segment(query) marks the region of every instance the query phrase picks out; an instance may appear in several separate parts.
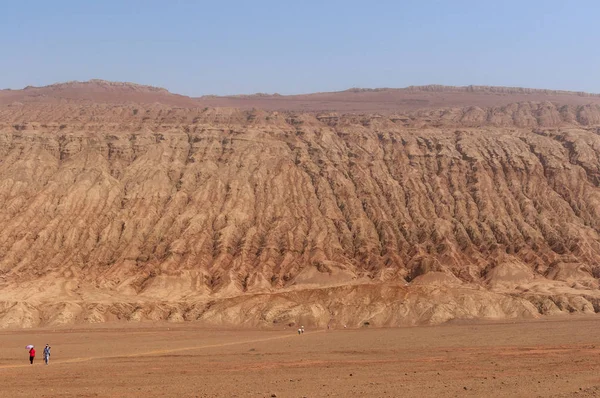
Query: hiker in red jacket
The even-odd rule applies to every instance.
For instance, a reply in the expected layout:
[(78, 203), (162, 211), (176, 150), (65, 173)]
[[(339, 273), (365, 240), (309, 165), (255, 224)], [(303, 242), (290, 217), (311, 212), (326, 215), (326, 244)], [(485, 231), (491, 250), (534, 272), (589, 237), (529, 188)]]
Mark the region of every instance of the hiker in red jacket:
[(29, 361), (30, 359), (30, 364), (34, 364), (33, 363), (35, 357), (35, 353), (36, 353), (34, 348), (32, 347), (29, 351), (30, 356)]

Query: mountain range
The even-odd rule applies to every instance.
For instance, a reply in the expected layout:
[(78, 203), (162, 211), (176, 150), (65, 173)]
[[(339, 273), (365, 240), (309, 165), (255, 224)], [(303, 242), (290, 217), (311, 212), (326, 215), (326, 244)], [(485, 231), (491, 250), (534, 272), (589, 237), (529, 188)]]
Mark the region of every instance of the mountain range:
[(457, 319), (486, 318), (499, 319), (599, 311), (600, 243), (600, 95), (522, 88), (425, 86), (400, 89), (353, 89), (340, 92), (283, 96), (276, 94), (188, 97), (150, 86), (94, 80), (0, 91), (0, 327), (20, 327), (128, 320), (188, 320), (223, 326), (279, 327), (294, 324), (341, 327), (435, 324)]

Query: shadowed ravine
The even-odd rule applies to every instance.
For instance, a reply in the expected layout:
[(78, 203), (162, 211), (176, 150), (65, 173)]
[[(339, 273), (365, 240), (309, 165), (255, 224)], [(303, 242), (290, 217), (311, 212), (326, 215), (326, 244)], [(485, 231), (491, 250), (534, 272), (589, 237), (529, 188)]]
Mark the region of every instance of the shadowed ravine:
[(381, 116), (173, 108), (157, 105), (10, 105), (0, 111), (0, 326), (11, 327), (116, 320), (199, 320), (209, 324), (262, 326), (298, 322), (315, 325), (396, 325), (443, 322), (455, 318), (536, 316), (540, 314), (600, 311), (599, 282), (600, 232), (600, 106), (565, 107), (545, 103), (525, 104), (486, 109), (472, 107)]

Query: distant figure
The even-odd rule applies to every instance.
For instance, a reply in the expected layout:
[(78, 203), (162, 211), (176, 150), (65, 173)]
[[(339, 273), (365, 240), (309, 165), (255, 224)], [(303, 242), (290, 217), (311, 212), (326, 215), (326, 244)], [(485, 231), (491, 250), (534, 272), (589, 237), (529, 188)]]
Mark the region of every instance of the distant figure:
[(48, 365), (50, 356), (50, 350), (51, 348), (47, 343), (44, 349), (43, 356), (46, 365)]
[(33, 360), (34, 362), (36, 352), (34, 348), (32, 347), (29, 351), (30, 356), (29, 361), (30, 359), (30, 364), (33, 364)]
[(302, 329), (298, 329), (298, 334), (300, 335), (302, 333)]
[(304, 326), (301, 326), (301, 333), (304, 333), (305, 329), (304, 330)]

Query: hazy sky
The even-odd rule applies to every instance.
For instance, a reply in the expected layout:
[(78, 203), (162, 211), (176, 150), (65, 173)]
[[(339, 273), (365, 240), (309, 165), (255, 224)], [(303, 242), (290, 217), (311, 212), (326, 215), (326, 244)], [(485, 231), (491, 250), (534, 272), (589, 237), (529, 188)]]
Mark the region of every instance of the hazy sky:
[(277, 92), (282, 94), (340, 90), (352, 87), (400, 87), (423, 84), (520, 86), (600, 92), (600, 0), (539, 0), (356, 1), (348, 0), (210, 1), (98, 0), (56, 1), (0, 0), (0, 88), (21, 88), (27, 85), (44, 85), (56, 82), (97, 78), (118, 81), (128, 81), (164, 87), (174, 92), (190, 95)]

